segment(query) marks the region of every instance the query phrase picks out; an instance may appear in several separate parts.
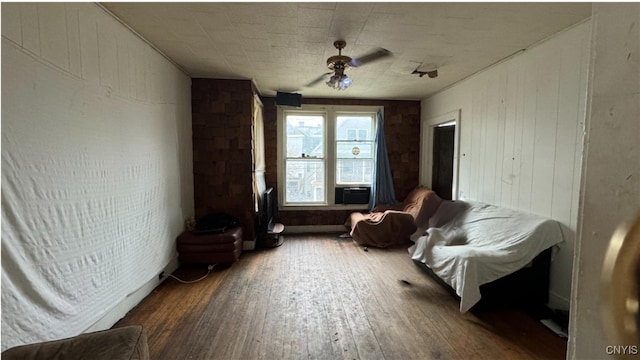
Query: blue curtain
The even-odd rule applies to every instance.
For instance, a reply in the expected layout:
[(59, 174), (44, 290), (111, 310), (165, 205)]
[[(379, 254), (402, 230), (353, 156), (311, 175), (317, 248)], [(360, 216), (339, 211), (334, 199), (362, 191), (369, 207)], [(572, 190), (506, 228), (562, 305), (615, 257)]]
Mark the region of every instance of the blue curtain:
[(384, 133), (384, 122), (381, 110), (377, 111), (377, 127), (374, 144), (375, 149), (374, 156), (373, 182), (371, 188), (371, 194), (369, 204), (370, 210), (377, 205), (381, 204), (388, 205), (397, 205), (399, 204), (395, 197), (393, 182), (392, 177)]

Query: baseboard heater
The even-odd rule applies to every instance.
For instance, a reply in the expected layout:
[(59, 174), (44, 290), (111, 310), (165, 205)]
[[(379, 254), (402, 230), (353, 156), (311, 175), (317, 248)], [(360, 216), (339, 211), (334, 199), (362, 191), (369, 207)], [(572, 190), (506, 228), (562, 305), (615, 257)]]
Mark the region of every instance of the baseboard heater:
[(344, 187), (342, 188), (335, 188), (335, 204), (368, 204), (371, 190), (370, 187)]

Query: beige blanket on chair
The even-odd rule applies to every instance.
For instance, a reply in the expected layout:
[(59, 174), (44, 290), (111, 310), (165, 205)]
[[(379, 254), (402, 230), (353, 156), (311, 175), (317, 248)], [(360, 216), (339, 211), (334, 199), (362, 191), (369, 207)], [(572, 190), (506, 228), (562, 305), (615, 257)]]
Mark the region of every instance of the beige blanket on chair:
[(355, 212), (351, 214), (345, 225), (351, 228), (350, 234), (355, 242), (362, 246), (385, 247), (407, 243), (408, 241), (417, 239), (428, 227), (429, 218), (435, 213), (442, 201), (433, 191), (425, 187), (416, 187), (405, 199), (399, 207), (385, 206), (376, 206), (371, 212), (366, 214)]

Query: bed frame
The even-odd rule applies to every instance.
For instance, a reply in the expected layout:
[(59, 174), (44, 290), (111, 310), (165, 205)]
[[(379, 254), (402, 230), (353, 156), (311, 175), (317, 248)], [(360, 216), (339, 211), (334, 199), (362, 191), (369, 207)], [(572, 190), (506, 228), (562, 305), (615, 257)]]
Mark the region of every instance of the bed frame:
[[(546, 306), (549, 299), (549, 279), (552, 248), (548, 248), (535, 257), (531, 263), (520, 270), (489, 283), (480, 286), (481, 300), (471, 308), (471, 311), (481, 311), (502, 309), (509, 308), (518, 308), (530, 311), (536, 311)], [(459, 299), (461, 299), (450, 286), (436, 275), (433, 271), (420, 261), (414, 260), (415, 264), (424, 271), (449, 290), (452, 295)]]

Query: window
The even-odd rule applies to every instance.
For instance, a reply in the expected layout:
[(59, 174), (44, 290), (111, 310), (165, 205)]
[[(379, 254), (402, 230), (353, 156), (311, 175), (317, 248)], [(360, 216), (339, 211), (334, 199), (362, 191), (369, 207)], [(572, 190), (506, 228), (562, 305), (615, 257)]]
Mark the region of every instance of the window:
[(290, 109), (277, 108), (280, 128), (278, 139), (279, 163), (278, 162), (280, 203), (284, 206), (330, 206), (335, 204), (335, 187), (370, 186), (372, 181), (373, 167), (373, 146), (377, 107), (341, 106), (312, 106), (306, 105), (299, 109)]
[(365, 114), (345, 115), (339, 114), (336, 119), (336, 185), (370, 185), (372, 181), (373, 155), (373, 139), (370, 135), (374, 133), (373, 129), (375, 118), (370, 114)]
[(324, 114), (317, 115), (313, 114), (299, 114), (293, 113), (286, 116), (286, 132), (285, 142), (286, 146), (285, 169), (285, 179), (286, 183), (285, 194), (285, 203), (326, 203), (326, 198), (324, 192), (325, 178), (325, 153), (324, 138), (326, 121)]

